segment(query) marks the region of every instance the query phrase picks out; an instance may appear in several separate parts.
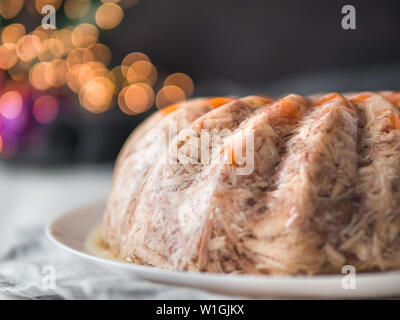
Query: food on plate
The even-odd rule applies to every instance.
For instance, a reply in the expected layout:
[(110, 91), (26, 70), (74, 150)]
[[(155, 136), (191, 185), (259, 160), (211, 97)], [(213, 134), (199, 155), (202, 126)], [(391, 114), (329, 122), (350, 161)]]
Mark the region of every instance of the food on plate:
[(221, 273), (292, 275), (341, 272), (344, 265), (353, 265), (357, 271), (382, 271), (400, 269), (400, 130), (399, 93), (386, 91), (344, 94), (332, 93), (307, 97), (294, 94), (275, 100), (265, 96), (198, 98), (172, 105), (154, 114), (131, 134), (121, 151), (116, 163), (112, 186), (102, 226), (102, 240), (115, 256), (135, 263), (175, 270), (203, 271)]

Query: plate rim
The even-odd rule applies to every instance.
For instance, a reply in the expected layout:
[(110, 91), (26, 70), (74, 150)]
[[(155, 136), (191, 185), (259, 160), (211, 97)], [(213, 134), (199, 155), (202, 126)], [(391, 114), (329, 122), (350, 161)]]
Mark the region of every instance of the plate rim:
[[(53, 234), (52, 227), (56, 223), (61, 219), (74, 214), (79, 214), (102, 204), (105, 205), (105, 199), (102, 199), (68, 209), (59, 213), (47, 221), (45, 225), (45, 234), (47, 239), (57, 247), (61, 248), (70, 253), (86, 260), (124, 269), (129, 270), (134, 273), (138, 272), (146, 274), (154, 274), (167, 277), (170, 276), (177, 277), (181, 280), (188, 280), (193, 281), (195, 276), (195, 282), (208, 281), (225, 281), (228, 279), (235, 284), (239, 285), (245, 281), (247, 284), (264, 282), (265, 284), (284, 283), (289, 286), (293, 285), (297, 286), (306, 285), (311, 281), (315, 283), (332, 283), (341, 282), (346, 275), (345, 273), (337, 274), (297, 275), (299, 276), (289, 275), (259, 275), (237, 274), (226, 274), (206, 272), (197, 272), (178, 270), (163, 269), (155, 266), (149, 266), (109, 259), (97, 256), (95, 254), (87, 253), (71, 247), (57, 239)], [(396, 271), (360, 273), (356, 273), (357, 281), (382, 280), (396, 276), (400, 279), (400, 270)], [(351, 292), (357, 290), (347, 290), (343, 289), (343, 294), (339, 297), (352, 297)], [(138, 278), (144, 278), (151, 281), (151, 278), (145, 277), (135, 274)], [(97, 223), (101, 223), (101, 213), (98, 213), (99, 219)], [(355, 298), (364, 296), (362, 295), (354, 295)], [(308, 297), (305, 293), (302, 297)], [(387, 295), (375, 295), (378, 296), (389, 296)], [(177, 283), (175, 281), (167, 283)], [(88, 234), (84, 236), (87, 238)]]

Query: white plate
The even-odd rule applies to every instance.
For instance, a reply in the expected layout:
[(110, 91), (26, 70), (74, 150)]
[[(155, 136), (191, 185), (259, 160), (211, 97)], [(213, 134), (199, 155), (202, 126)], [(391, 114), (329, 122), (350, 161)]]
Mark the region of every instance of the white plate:
[(343, 289), (342, 280), (346, 275), (296, 276), (262, 276), (226, 275), (207, 273), (195, 273), (179, 271), (169, 271), (154, 267), (138, 265), (113, 259), (105, 253), (93, 250), (93, 243), (87, 239), (93, 236), (93, 232), (101, 221), (104, 208), (103, 202), (66, 213), (49, 222), (46, 227), (46, 233), (49, 239), (60, 247), (96, 264), (109, 267), (115, 272), (128, 273), (137, 277), (159, 282), (181, 286), (194, 287), (225, 294), (254, 297), (293, 298), (366, 298), (391, 297), (400, 296), (400, 272), (356, 274), (356, 289)]

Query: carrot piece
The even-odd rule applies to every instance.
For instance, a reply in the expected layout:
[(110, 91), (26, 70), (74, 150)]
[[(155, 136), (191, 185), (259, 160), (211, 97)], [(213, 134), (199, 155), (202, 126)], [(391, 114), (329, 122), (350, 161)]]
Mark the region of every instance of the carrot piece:
[(330, 93), (320, 98), (315, 104), (315, 106), (318, 106), (323, 104), (334, 99), (338, 98), (342, 100), (346, 100), (345, 99), (341, 94), (337, 93)]
[(233, 101), (233, 99), (226, 97), (216, 97), (207, 101), (207, 103), (211, 105), (212, 107), (217, 108), (223, 105), (232, 101)]
[(318, 106), (319, 106), (328, 102), (335, 99), (340, 99), (349, 109), (354, 110), (354, 105), (348, 100), (345, 97), (338, 93), (331, 93), (322, 97), (313, 105)]
[(285, 99), (280, 102), (279, 101), (279, 105), (278, 114), (279, 112), (281, 116), (287, 118), (299, 118), (299, 106), (298, 104), (293, 102), (294, 101), (286, 100)]
[(359, 103), (364, 101), (369, 98), (374, 94), (370, 92), (363, 92), (359, 94), (356, 94), (358, 95), (352, 97), (350, 100), (355, 103)]
[(393, 128), (399, 130), (400, 130), (400, 119), (398, 115), (397, 114), (393, 114), (391, 118), (391, 123)]
[(266, 97), (261, 97), (263, 96), (259, 97), (261, 102), (265, 104), (268, 104), (273, 102), (274, 100), (270, 98)]
[(268, 113), (269, 119), (272, 125), (276, 125), (283, 122), (287, 122), (291, 123), (295, 122), (301, 118), (303, 113), (305, 109), (305, 105), (302, 105), (305, 101), (304, 102), (292, 97), (287, 97), (282, 99), (281, 99), (276, 102), (269, 108), (265, 111)]
[(383, 96), (387, 99), (392, 103), (396, 105), (400, 105), (400, 92), (396, 91), (382, 91), (378, 93)]
[(163, 116), (165, 116), (175, 111), (180, 107), (179, 104), (174, 104), (170, 105), (166, 107), (161, 109), (160, 112)]

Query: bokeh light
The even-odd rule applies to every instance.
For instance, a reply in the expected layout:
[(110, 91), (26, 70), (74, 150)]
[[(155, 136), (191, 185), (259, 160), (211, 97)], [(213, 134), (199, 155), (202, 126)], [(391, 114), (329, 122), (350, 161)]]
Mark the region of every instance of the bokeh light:
[(54, 87), (60, 87), (66, 83), (66, 79), (68, 71), (68, 69), (66, 61), (62, 59), (58, 59), (51, 61), (52, 68), (53, 68), (55, 72), (55, 76), (54, 81), (50, 84)]
[(145, 54), (141, 52), (132, 52), (125, 56), (123, 60), (122, 61), (121, 65), (127, 67), (131, 66), (134, 63), (138, 61), (150, 61), (149, 57)]
[(108, 78), (104, 77), (97, 77), (92, 79), (83, 86), (79, 93), (80, 102), (84, 108), (91, 112), (96, 113), (100, 113), (110, 109), (113, 98), (114, 92), (114, 86), (112, 82)]
[(7, 70), (11, 68), (17, 63), (18, 59), (17, 54), (16, 56), (15, 44), (11, 43), (4, 43), (4, 44), (0, 46), (0, 68), (4, 70)]
[(15, 91), (10, 91), (3, 94), (0, 98), (0, 114), (5, 118), (10, 120), (14, 119), (18, 117), (22, 110), (23, 105), (23, 101), (21, 96), (19, 92)]
[(66, 60), (68, 67), (71, 68), (76, 65), (86, 63), (94, 60), (94, 56), (92, 52), (87, 48), (78, 48), (80, 49), (75, 49), (70, 52), (67, 57)]
[(153, 105), (154, 101), (154, 92), (151, 86), (145, 83), (137, 83), (124, 88), (119, 97), (120, 107), (123, 112), (130, 115), (142, 113), (146, 111)]
[[(35, 0), (35, 6), (38, 13), (42, 15), (44, 15), (47, 13), (42, 13), (42, 8), (47, 5), (51, 5), (52, 6), (57, 10), (59, 9), (62, 3), (62, 0)], [(29, 0), (31, 1), (33, 0)]]
[(175, 103), (185, 99), (185, 92), (180, 88), (176, 86), (170, 85), (169, 86), (165, 86), (158, 91), (156, 98), (156, 104), (159, 109), (163, 108), (167, 106)]
[(118, 96), (118, 103), (120, 110), (126, 114), (130, 115), (134, 115), (133, 114), (129, 109), (126, 104), (125, 99), (125, 95), (128, 88), (129, 87), (123, 87)]
[(19, 82), (27, 79), (27, 73), (28, 73), (31, 66), (31, 64), (30, 62), (26, 62), (22, 60), (19, 60), (8, 72), (12, 79), (15, 81)]
[(132, 52), (125, 56), (121, 63), (121, 71), (125, 78), (127, 77), (127, 72), (130, 66), (136, 62), (141, 61), (150, 61), (149, 57), (145, 54), (140, 52)]
[(111, 50), (105, 45), (100, 43), (97, 43), (88, 48), (93, 54), (93, 59), (102, 63), (106, 66), (110, 64), (112, 56)]
[(50, 95), (45, 95), (40, 97), (34, 102), (34, 103), (32, 111), (33, 113), (34, 118), (40, 123), (44, 124), (48, 124), (52, 122), (57, 116), (59, 111), (59, 105), (57, 99)]
[(129, 83), (147, 83), (150, 85), (154, 85), (157, 79), (157, 71), (155, 67), (151, 62), (142, 60), (143, 61), (138, 61), (132, 64), (127, 70), (126, 78)]
[(40, 40), (41, 42), (45, 40), (50, 38), (55, 32), (55, 30), (49, 29), (43, 29), (41, 25), (40, 25), (32, 32), (32, 36), (33, 35), (37, 36)]
[[(159, 108), (181, 100), (192, 95), (194, 87), (193, 82), (188, 75), (181, 73), (172, 74), (163, 81), (158, 81), (158, 71), (148, 56), (141, 52), (132, 52), (127, 54), (120, 64), (115, 64), (110, 47), (99, 41), (99, 30), (110, 30), (119, 26), (124, 18), (124, 8), (136, 6), (139, 0), (51, 0), (0, 0), (0, 14), (3, 21), (0, 27), (0, 152), (2, 157), (12, 157), (27, 139), (30, 144), (32, 136), (36, 136), (38, 132), (35, 127), (38, 123), (46, 125), (52, 123), (61, 112), (68, 111), (72, 100), (67, 96), (74, 92), (77, 96), (82, 107), (92, 113), (100, 113), (110, 110), (117, 102), (122, 112), (129, 115), (135, 115), (148, 111), (156, 101)], [(43, 14), (42, 7), (50, 5), (61, 11), (57, 13), (57, 29), (44, 29), (40, 24)], [(163, 86), (156, 96), (154, 89)]]
[(30, 85), (24, 82), (21, 83), (13, 81), (8, 81), (5, 86), (4, 88), (4, 92), (6, 92), (15, 91), (19, 93), (23, 100), (29, 97), (32, 91), (32, 89)]
[(22, 9), (24, 4), (24, 0), (1, 0), (0, 3), (0, 15), (5, 19), (11, 19), (18, 15), (21, 10)]
[(59, 40), (63, 44), (64, 48), (64, 54), (66, 55), (74, 48), (71, 37), (72, 37), (72, 30), (71, 30), (68, 28), (63, 28), (65, 29), (57, 30), (50, 36), (53, 38)]
[(114, 67), (111, 71), (109, 71), (108, 75), (107, 75), (110, 80), (114, 83), (115, 87), (118, 92), (122, 90), (124, 86), (125, 86), (128, 84), (126, 79), (122, 73), (122, 67), (120, 66), (116, 66), (118, 67)]
[(18, 58), (22, 60), (23, 61), (30, 61), (36, 58), (40, 45), (40, 40), (38, 36), (34, 35), (26, 35), (21, 38), (17, 43), (16, 48), (16, 52), (18, 56)]
[(64, 47), (63, 43), (59, 40), (58, 39), (50, 38), (42, 42), (40, 46), (37, 54), (39, 59), (42, 61), (52, 61), (52, 60), (61, 58), (64, 54)]
[(77, 48), (86, 48), (92, 45), (97, 42), (99, 34), (97, 27), (91, 24), (86, 23), (82, 24), (81, 24), (74, 28), (72, 33), (71, 38), (73, 45)]
[(91, 0), (66, 0), (64, 4), (64, 10), (67, 17), (72, 20), (81, 18), (87, 14), (90, 8), (91, 4)]
[(47, 62), (41, 62), (36, 64), (30, 69), (29, 76), (29, 80), (32, 86), (36, 89), (44, 91), (44, 90), (48, 90), (51, 86), (52, 83), (55, 83), (57, 75), (51, 63)]
[(109, 30), (114, 28), (119, 25), (122, 20), (124, 15), (123, 11), (120, 6), (114, 3), (105, 3), (98, 8), (95, 17), (97, 25), (101, 28), (105, 30)]
[(25, 35), (26, 31), (25, 27), (21, 24), (11, 24), (6, 27), (3, 30), (1, 34), (1, 38), (3, 43), (12, 43), (16, 44), (21, 37)]
[(69, 69), (68, 74), (67, 72), (66, 82), (68, 86), (73, 92), (78, 93), (81, 87), (80, 78), (79, 76), (81, 71), (84, 66), (83, 64), (77, 64), (75, 65)]
[[(70, 25), (62, 23), (63, 27), (55, 30), (42, 28), (40, 25), (30, 32), (20, 23), (11, 23), (1, 29), (0, 58), (0, 69), (7, 70), (4, 82), (6, 95), (4, 99), (22, 107), (24, 103), (19, 103), (19, 99), (32, 99), (39, 93), (34, 90), (41, 90), (40, 96), (32, 105), (32, 117), (40, 123), (50, 123), (57, 115), (61, 107), (58, 103), (57, 96), (67, 94), (61, 88), (65, 85), (73, 92), (78, 94), (81, 105), (87, 110), (94, 113), (100, 113), (110, 109), (117, 100), (121, 110), (125, 113), (132, 115), (144, 112), (153, 106), (155, 101), (159, 109), (193, 95), (194, 86), (192, 79), (184, 73), (175, 73), (168, 76), (163, 83), (158, 82), (158, 72), (148, 56), (141, 52), (132, 52), (126, 55), (120, 65), (109, 66), (112, 61), (112, 52), (108, 46), (99, 42), (99, 28), (109, 30), (119, 26), (124, 16), (123, 8), (132, 7), (137, 4), (139, 0), (101, 0), (100, 5), (96, 5), (90, 0), (32, 0), (25, 3), (28, 14), (42, 14), (43, 5), (52, 5), (57, 10), (63, 8), (66, 18), (70, 19)], [(0, 12), (6, 19), (13, 18), (20, 12), (24, 4), (24, 0), (0, 0)], [(24, 81), (33, 89), (27, 96), (22, 88)], [(14, 114), (3, 108), (9, 117), (16, 115), (19, 108), (13, 108)], [(153, 86), (163, 85), (156, 96)], [(17, 82), (21, 87), (13, 87)]]
[(185, 92), (186, 98), (192, 96), (194, 89), (194, 84), (192, 79), (187, 75), (183, 73), (174, 73), (167, 77), (165, 81), (164, 82), (164, 86), (174, 85), (180, 88)]

